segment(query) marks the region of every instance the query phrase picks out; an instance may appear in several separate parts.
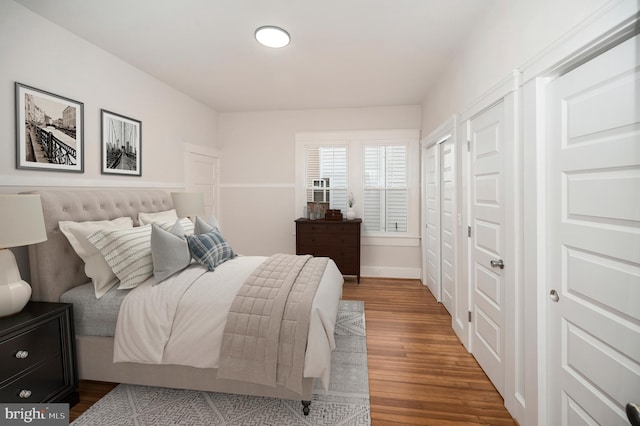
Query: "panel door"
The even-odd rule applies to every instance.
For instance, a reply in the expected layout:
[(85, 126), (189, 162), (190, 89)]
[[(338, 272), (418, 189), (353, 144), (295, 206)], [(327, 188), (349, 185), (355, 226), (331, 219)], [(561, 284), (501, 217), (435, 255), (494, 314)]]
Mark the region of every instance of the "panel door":
[(426, 283), (434, 297), (439, 301), (441, 300), (440, 285), (440, 213), (438, 179), (439, 179), (437, 145), (434, 144), (426, 150), (426, 192), (425, 196), (426, 200), (426, 236), (424, 244), (426, 245)]
[(455, 293), (455, 225), (455, 169), (454, 171), (455, 158), (453, 149), (454, 145), (453, 141), (450, 137), (439, 145), (440, 159), (440, 246), (441, 260), (440, 264), (441, 292), (441, 300), (446, 309), (453, 315), (454, 313), (453, 309)]
[(640, 108), (638, 104), (640, 98), (638, 62), (640, 51), (636, 36), (549, 83), (547, 94), (547, 269), (547, 414), (546, 425), (629, 425), (623, 410), (627, 402), (640, 403)]
[(501, 102), (471, 119), (469, 125), (470, 135), (470, 218), (471, 228), (470, 271), (472, 320), (471, 341), (471, 351), (498, 391), (502, 394), (504, 389), (504, 324), (505, 318), (504, 295), (504, 274), (499, 265), (504, 255), (505, 228), (504, 149), (504, 106)]
[(218, 184), (217, 179), (218, 174), (217, 171), (218, 158), (197, 153), (191, 152), (187, 155), (186, 188), (189, 191), (203, 192), (204, 197), (205, 208), (207, 215), (215, 214), (217, 218), (219, 213), (217, 209), (218, 204), (217, 195)]

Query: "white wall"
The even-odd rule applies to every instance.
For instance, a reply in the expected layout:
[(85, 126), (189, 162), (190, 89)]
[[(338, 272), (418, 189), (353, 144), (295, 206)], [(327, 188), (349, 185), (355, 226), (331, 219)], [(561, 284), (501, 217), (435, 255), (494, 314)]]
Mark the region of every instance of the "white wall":
[[(114, 56), (12, 1), (1, 1), (0, 9), (0, 191), (11, 192), (33, 186), (129, 186), (180, 187), (184, 185), (183, 143), (189, 143), (217, 147), (217, 112), (192, 99)], [(24, 170), (15, 169), (15, 116), (14, 85), (15, 81), (84, 103), (84, 162), (85, 170), (84, 174)], [(100, 174), (100, 108), (137, 119), (142, 122), (142, 177), (108, 176)]]
[(433, 84), (422, 105), (422, 135), (427, 135), (454, 113), (464, 111), (479, 97), (509, 74), (531, 60), (544, 49), (557, 41), (572, 28), (594, 14), (597, 10), (610, 1), (606, 0), (515, 0), (495, 2), (492, 8), (469, 36), (466, 45), (437, 82)]
[[(217, 147), (217, 112), (177, 91), (163, 83), (12, 1), (0, 1), (0, 193), (16, 193), (46, 186), (97, 187), (151, 187), (161, 189), (181, 189), (184, 185), (184, 166), (183, 143), (189, 143)], [(14, 87), (15, 81), (84, 103), (84, 174), (16, 169), (15, 102)], [(140, 120), (142, 124), (142, 177), (100, 175), (100, 109), (105, 109)], [(23, 279), (29, 280), (27, 248), (16, 248), (15, 251)]]
[[(294, 153), (296, 132), (395, 129), (420, 129), (420, 105), (391, 107), (232, 113), (221, 113), (219, 120), (219, 137), (222, 155), (221, 176), (221, 222), (225, 237), (238, 252), (247, 254), (295, 253), (294, 222), (296, 218), (294, 180), (295, 172)], [(371, 267), (376, 267), (381, 275), (387, 275), (382, 269), (403, 273), (409, 271), (419, 277), (420, 265), (419, 247), (390, 247), (362, 246), (362, 262), (363, 274)]]

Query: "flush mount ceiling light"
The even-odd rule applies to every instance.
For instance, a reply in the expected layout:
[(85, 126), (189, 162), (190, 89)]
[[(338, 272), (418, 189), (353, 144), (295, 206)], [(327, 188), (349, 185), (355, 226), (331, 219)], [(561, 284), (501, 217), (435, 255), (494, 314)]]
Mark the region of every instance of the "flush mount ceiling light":
[(284, 47), (288, 45), (290, 41), (290, 35), (286, 31), (281, 28), (274, 26), (262, 26), (255, 31), (255, 37), (258, 42), (265, 46), (275, 48), (279, 48)]

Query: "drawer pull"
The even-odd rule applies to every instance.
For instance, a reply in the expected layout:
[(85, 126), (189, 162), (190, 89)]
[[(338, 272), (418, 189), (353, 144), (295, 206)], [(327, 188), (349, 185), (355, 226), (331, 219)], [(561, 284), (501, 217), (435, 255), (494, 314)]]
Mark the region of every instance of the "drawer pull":
[(19, 392), (19, 397), (25, 399), (29, 398), (31, 396), (32, 392), (29, 390), (24, 389)]
[(16, 358), (19, 359), (23, 359), (27, 358), (29, 354), (28, 351), (24, 350), (19, 350), (15, 355)]

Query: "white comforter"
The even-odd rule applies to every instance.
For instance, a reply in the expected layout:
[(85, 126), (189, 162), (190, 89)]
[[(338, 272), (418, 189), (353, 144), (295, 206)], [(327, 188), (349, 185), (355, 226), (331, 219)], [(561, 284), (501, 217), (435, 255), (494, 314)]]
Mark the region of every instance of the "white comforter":
[[(264, 261), (266, 257), (240, 256), (219, 266), (213, 273), (207, 273), (206, 268), (195, 264), (156, 286), (152, 277), (130, 292), (124, 300), (120, 309), (115, 333), (114, 362), (126, 362), (185, 365), (200, 368), (218, 368), (219, 352), (227, 313), (235, 294), (254, 269)], [(341, 296), (343, 279), (334, 262), (329, 261), (312, 305), (308, 342), (305, 358), (304, 377), (321, 378), (326, 391), (328, 389), (331, 351), (335, 348), (334, 332), (339, 300)]]

